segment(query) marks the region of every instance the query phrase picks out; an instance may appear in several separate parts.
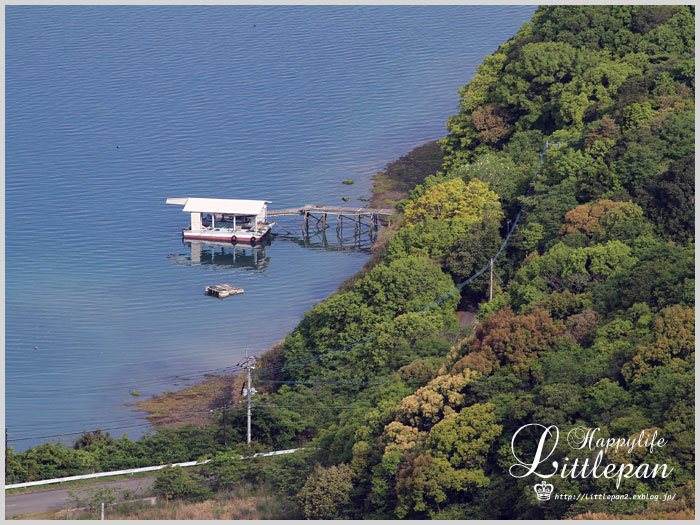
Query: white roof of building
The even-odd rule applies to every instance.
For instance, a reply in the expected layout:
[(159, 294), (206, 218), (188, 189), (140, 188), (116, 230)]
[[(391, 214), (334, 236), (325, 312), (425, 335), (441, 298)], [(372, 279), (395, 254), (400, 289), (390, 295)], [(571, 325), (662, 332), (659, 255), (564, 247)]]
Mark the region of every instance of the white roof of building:
[(269, 201), (255, 200), (223, 199), (191, 198), (170, 198), (166, 200), (166, 204), (175, 204), (184, 205), (183, 212), (196, 213), (200, 212), (207, 213), (220, 213), (234, 215), (259, 215), (262, 211), (264, 207)]

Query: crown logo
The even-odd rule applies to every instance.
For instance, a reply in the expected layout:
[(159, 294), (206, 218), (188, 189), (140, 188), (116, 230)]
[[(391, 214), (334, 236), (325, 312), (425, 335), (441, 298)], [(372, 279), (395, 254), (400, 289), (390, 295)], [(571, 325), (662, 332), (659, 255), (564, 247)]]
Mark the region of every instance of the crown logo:
[(544, 479), (541, 483), (535, 484), (533, 488), (536, 494), (539, 501), (548, 501), (554, 489), (553, 485), (548, 483)]

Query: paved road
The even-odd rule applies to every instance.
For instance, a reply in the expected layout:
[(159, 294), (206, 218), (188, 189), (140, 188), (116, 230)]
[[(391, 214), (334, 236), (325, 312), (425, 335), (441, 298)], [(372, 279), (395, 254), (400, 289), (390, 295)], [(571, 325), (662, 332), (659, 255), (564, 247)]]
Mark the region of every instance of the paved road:
[(69, 487), (41, 490), (27, 493), (11, 494), (5, 496), (5, 515), (9, 516), (57, 510), (72, 506), (69, 490), (74, 489), (79, 489), (83, 487), (106, 486), (133, 490), (137, 496), (142, 495), (149, 489), (155, 480), (155, 476), (146, 478), (124, 479), (116, 481)]

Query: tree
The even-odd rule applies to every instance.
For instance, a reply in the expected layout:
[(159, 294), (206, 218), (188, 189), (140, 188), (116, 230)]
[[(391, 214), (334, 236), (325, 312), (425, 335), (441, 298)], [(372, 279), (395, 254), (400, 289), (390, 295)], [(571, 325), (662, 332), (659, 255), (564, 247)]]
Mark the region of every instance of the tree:
[(417, 428), (402, 424), (398, 421), (391, 421), (385, 428), (380, 440), (385, 445), (384, 454), (390, 453), (394, 451), (398, 451), (402, 453), (419, 447), (424, 444), (427, 433), (419, 430)]
[(527, 307), (547, 300), (546, 295), (552, 291), (561, 292), (568, 290), (576, 294), (586, 292), (598, 282), (609, 280), (613, 277), (622, 275), (631, 270), (638, 261), (632, 254), (632, 248), (618, 241), (608, 241), (607, 243), (594, 245), (589, 247), (573, 248), (562, 243), (557, 244), (542, 256), (530, 256), (516, 274), (509, 288), (512, 299), (512, 306), (524, 311)]
[(466, 369), (459, 373), (439, 376), (431, 381), (425, 386), (420, 388), (413, 394), (404, 398), (396, 409), (396, 417), (397, 421), (411, 426), (423, 431), (430, 428), (446, 416), (457, 412), (464, 405), (465, 397), (462, 391), (466, 385), (472, 381), (478, 374), (470, 370)]
[(572, 336), (577, 343), (584, 345), (591, 342), (591, 338), (594, 334), (597, 327), (597, 315), (595, 311), (589, 309), (585, 309), (579, 313), (569, 316), (566, 320), (567, 333)]
[(478, 143), (479, 132), (474, 128), (471, 119), (472, 112), (480, 106), (485, 104), (489, 98), (492, 91), (499, 82), (499, 74), (508, 56), (499, 49), (499, 52), (486, 56), (482, 64), (477, 67), (477, 73), (468, 84), (461, 88), (459, 92), (460, 100), (460, 110), (458, 114), (450, 117), (447, 122), (447, 127), (449, 131), (449, 135), (439, 141), (441, 147), (445, 155), (443, 170), (447, 170), (453, 166), (471, 160), (468, 148)]
[(497, 144), (509, 136), (514, 130), (512, 123), (512, 118), (505, 109), (489, 105), (485, 107), (480, 106), (471, 113), (471, 121), (475, 129), (479, 131), (479, 139), (483, 142), (491, 144)]
[(655, 145), (665, 157), (675, 161), (680, 160), (694, 154), (695, 148), (694, 132), (695, 118), (695, 114), (694, 109), (682, 109), (663, 114), (663, 119), (655, 131), (656, 139)]
[(652, 6), (646, 5), (639, 7), (632, 20), (632, 28), (637, 32), (645, 34), (668, 21), (674, 14), (672, 6)]
[(640, 346), (637, 353), (632, 360), (624, 366), (622, 371), (628, 383), (647, 373), (653, 368), (672, 364), (681, 361), (689, 361), (694, 362), (694, 350), (695, 346), (694, 333), (694, 326), (695, 320), (693, 308), (686, 308), (680, 305), (674, 305), (662, 309), (654, 321), (652, 332), (652, 340), (647, 344)]
[(557, 42), (534, 42), (530, 41), (519, 49), (517, 60), (510, 61), (504, 68), (501, 82), (495, 89), (494, 97), (499, 106), (508, 108), (512, 114), (517, 115), (516, 129), (521, 130), (535, 127), (553, 131), (557, 117), (552, 99), (559, 101), (564, 87), (589, 66), (593, 65), (597, 58), (588, 53), (583, 53), (567, 43)]
[(553, 321), (547, 312), (537, 309), (533, 312), (528, 314), (514, 315), (510, 307), (506, 307), (483, 321), (476, 330), (474, 339), (470, 346), (470, 352), (481, 353), (488, 359), (504, 366), (511, 366), (516, 375), (529, 371), (529, 363), (540, 353), (550, 348), (556, 341), (564, 336), (564, 325), (560, 322)]
[(229, 490), (239, 483), (244, 468), (242, 464), (240, 455), (229, 452), (222, 452), (214, 455), (206, 465), (202, 469), (202, 474), (213, 481), (216, 490)]
[(590, 242), (602, 242), (615, 239), (623, 241), (631, 241), (640, 235), (649, 231), (644, 221), (642, 209), (637, 205), (631, 202), (616, 202), (605, 199), (592, 204), (579, 206), (568, 212), (565, 216), (565, 220), (559, 232), (560, 235), (575, 234), (584, 234)]
[[(453, 288), (452, 280), (447, 275), (425, 258), (413, 256), (393, 261), (389, 264), (378, 265), (374, 268), (360, 281), (356, 284), (355, 289), (362, 297), (365, 304), (379, 312), (384, 319), (391, 319), (401, 314), (416, 312), (427, 306)], [(453, 298), (443, 302), (434, 310), (443, 312), (447, 315), (453, 314), (457, 299)]]
[(172, 499), (188, 499), (196, 501), (200, 501), (205, 499), (210, 495), (210, 491), (205, 487), (199, 484), (191, 473), (182, 467), (176, 467), (170, 466), (160, 470), (152, 488), (154, 494)]
[(460, 217), (444, 220), (439, 220), (431, 218), (426, 218), (421, 222), (410, 227), (401, 229), (390, 242), (384, 258), (386, 262), (392, 262), (410, 256), (421, 255), (438, 262), (442, 261), (454, 243), (469, 231), (469, 222), (465, 219)]
[(103, 503), (107, 505), (122, 500), (132, 498), (135, 494), (133, 490), (107, 486), (96, 486), (92, 487), (87, 487), (75, 488), (68, 491), (73, 506), (78, 508), (87, 507), (95, 508), (99, 506)]
[(399, 369), (398, 374), (402, 381), (409, 383), (412, 385), (418, 385), (422, 386), (436, 377), (439, 367), (434, 358), (422, 358), (414, 361), (409, 364), (404, 366)]
[(645, 303), (654, 309), (678, 303), (690, 306), (694, 305), (694, 249), (692, 245), (688, 247), (680, 247), (671, 242), (666, 243), (655, 237), (642, 235), (635, 243), (634, 255), (640, 259), (637, 263), (622, 268), (604, 282), (593, 283), (590, 288), (594, 295), (595, 309), (599, 311), (610, 311), (629, 308), (636, 303)]
[(473, 471), (466, 478), (483, 486), (484, 473), (482, 469), (486, 462), (486, 455), (495, 439), (500, 435), (502, 427), (496, 423), (493, 403), (471, 405), (462, 409), (459, 413), (447, 417), (431, 428), (428, 437), (427, 448), (434, 457), (447, 459), (452, 467), (456, 469), (464, 469)]
[(641, 192), (637, 200), (646, 209), (651, 220), (658, 225), (658, 229), (667, 237), (681, 242), (692, 241), (694, 237), (695, 212), (694, 207), (695, 175), (695, 168), (694, 153), (673, 163), (667, 171), (650, 180)]
[(350, 500), (350, 492), (353, 486), (353, 471), (349, 466), (342, 464), (337, 466), (323, 467), (319, 465), (309, 477), (298, 495), (307, 519), (346, 519), (350, 517), (351, 511), (349, 504)]
[(394, 320), (384, 322), (376, 326), (377, 334), (376, 338), (365, 345), (365, 352), (369, 354), (373, 362), (380, 367), (385, 367), (390, 363), (394, 369), (396, 364), (405, 364), (406, 358), (410, 359), (412, 353), (399, 352), (399, 348), (405, 345), (409, 347), (413, 345), (420, 339), (431, 335), (442, 329), (445, 323), (438, 313), (432, 312), (411, 312), (397, 316)]
[(45, 443), (17, 454), (22, 473), (25, 478), (19, 481), (30, 481), (62, 477), (99, 471), (96, 456), (85, 450), (77, 450), (58, 444)]
[(447, 490), (459, 488), (459, 479), (453, 476), (453, 471), (445, 459), (436, 459), (426, 453), (416, 456), (409, 456), (397, 474), (396, 491), (398, 502), (395, 512), (398, 518), (402, 519), (409, 515), (416, 515), (420, 516), (429, 515), (440, 510), (440, 504), (447, 501)]
[[(448, 173), (448, 177), (460, 177), (466, 184), (476, 178), (488, 184), (490, 189), (496, 193), (505, 207), (510, 209), (511, 214), (517, 213), (515, 200), (521, 195), (525, 193), (531, 176), (532, 167), (528, 164), (524, 165), (515, 163), (510, 155), (506, 156), (502, 154), (484, 153), (470, 163), (461, 164), (451, 169)], [(542, 147), (540, 142), (536, 147)], [(521, 133), (520, 138), (524, 138)]]
[[(485, 219), (481, 222), (473, 224), (469, 231), (452, 245), (445, 259), (445, 266), (455, 278), (459, 282), (469, 277), (486, 265), (497, 252), (502, 242), (497, 223), (492, 220)], [(488, 292), (488, 275), (486, 271), (482, 277), (470, 283), (469, 288), (485, 297)], [(496, 283), (500, 280), (502, 270), (496, 266)]]
[(633, 132), (643, 124), (651, 119), (655, 114), (650, 101), (646, 101), (642, 103), (634, 103), (627, 106), (623, 109), (623, 123), (622, 127), (624, 132)]
[[(562, 320), (580, 313), (588, 308), (592, 305), (592, 295), (590, 292), (575, 294), (567, 289), (560, 292), (556, 291), (548, 295), (543, 301), (536, 303), (536, 306), (549, 312), (552, 318)], [(567, 321), (567, 327), (569, 326)]]
[(659, 175), (663, 169), (664, 165), (664, 159), (657, 147), (652, 144), (643, 144), (635, 141), (621, 146), (622, 154), (612, 164), (613, 168), (619, 179), (621, 184), (633, 195), (637, 196), (644, 185)]
[(103, 434), (101, 430), (99, 429), (95, 431), (84, 431), (82, 435), (75, 440), (72, 447), (77, 450), (91, 448), (97, 446), (106, 445), (108, 446), (114, 443), (114, 439), (110, 437), (109, 432)]
[(503, 429), (496, 422), (492, 404), (486, 403), (464, 408), (458, 413), (449, 415), (431, 428), (428, 437), (426, 451), (420, 455), (408, 455), (397, 475), (396, 490), (398, 501), (396, 513), (399, 518), (411, 515), (427, 514), (431, 516), (440, 511), (441, 504), (450, 500), (451, 495), (461, 494), (470, 499), (473, 490), (488, 486), (489, 479), (484, 472), (488, 450)]
[[(359, 341), (383, 323), (390, 323), (403, 314), (415, 314), (451, 290), (454, 286), (450, 277), (424, 257), (406, 256), (376, 266), (355, 283), (349, 291), (335, 294), (309, 310), (295, 332), (286, 338), (283, 360), (294, 361), (312, 358), (316, 354), (333, 351)], [(452, 318), (459, 297), (452, 296), (430, 311), (436, 312), (446, 325)]]
[(604, 117), (597, 123), (585, 137), (584, 142), (584, 148), (588, 149), (594, 146), (595, 142), (600, 141), (604, 142), (607, 141), (616, 141), (620, 138), (619, 130), (614, 120), (608, 117)]
[(533, 26), (533, 34), (537, 39), (567, 42), (572, 45), (594, 49), (615, 49), (618, 33), (625, 28), (630, 28), (634, 6), (565, 6), (543, 6), (532, 16)]
[(568, 212), (565, 216), (564, 223), (559, 232), (560, 236), (569, 233), (583, 233), (590, 239), (600, 236), (601, 224), (602, 217), (609, 211), (614, 208), (618, 207), (623, 204), (609, 200), (602, 200), (592, 205), (581, 205)]
[[(567, 212), (579, 204), (576, 195), (578, 185), (575, 177), (568, 177), (559, 183), (551, 187), (537, 181), (534, 184), (534, 192), (530, 195), (521, 197), (520, 200), (524, 205), (526, 211), (524, 223), (516, 229), (513, 240), (527, 251), (535, 249), (543, 250), (550, 246), (555, 239)], [(523, 247), (523, 240), (520, 232), (524, 228), (532, 228), (533, 223), (538, 225), (539, 234), (534, 244)]]
[(629, 393), (618, 383), (607, 378), (604, 378), (586, 389), (584, 401), (581, 405), (587, 418), (591, 421), (607, 421), (613, 419), (616, 412), (629, 405)]
[(432, 187), (421, 197), (416, 201), (409, 204), (405, 207), (405, 221), (408, 226), (416, 224), (427, 218), (442, 220), (458, 217), (463, 218), (470, 224), (488, 216), (499, 219), (503, 216), (497, 194), (488, 189), (488, 184), (476, 179), (472, 180), (466, 185), (462, 179), (454, 179)]

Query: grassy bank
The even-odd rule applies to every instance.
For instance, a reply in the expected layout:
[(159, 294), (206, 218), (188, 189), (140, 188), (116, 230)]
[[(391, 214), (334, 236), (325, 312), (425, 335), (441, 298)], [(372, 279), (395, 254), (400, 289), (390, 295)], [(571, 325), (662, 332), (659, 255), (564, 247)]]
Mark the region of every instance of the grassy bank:
[(147, 400), (139, 401), (132, 404), (137, 410), (147, 412), (146, 419), (156, 426), (166, 426), (172, 428), (178, 428), (188, 424), (203, 425), (210, 424), (216, 412), (210, 412), (228, 404), (234, 404), (239, 402), (241, 398), (241, 390), (244, 378), (238, 375), (208, 376), (201, 382), (189, 387), (173, 392), (166, 392)]
[(250, 484), (243, 484), (230, 491), (217, 493), (215, 498), (200, 502), (174, 501), (168, 503), (160, 502), (156, 506), (144, 505), (128, 508), (124, 506), (106, 514), (105, 518), (112, 520), (212, 520), (216, 519), (233, 520), (254, 520), (293, 519), (303, 517), (289, 515), (289, 509), (293, 507), (285, 498), (275, 493), (270, 486), (257, 486)]
[(379, 172), (372, 178), (373, 184), (371, 206), (376, 208), (393, 207), (401, 200), (407, 198), (410, 190), (424, 181), (427, 176), (435, 173), (440, 169), (443, 159), (442, 152), (437, 141), (432, 141), (415, 148), (407, 154), (388, 164), (384, 170)]

